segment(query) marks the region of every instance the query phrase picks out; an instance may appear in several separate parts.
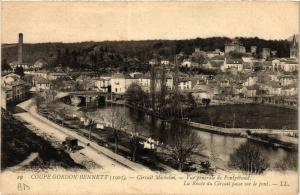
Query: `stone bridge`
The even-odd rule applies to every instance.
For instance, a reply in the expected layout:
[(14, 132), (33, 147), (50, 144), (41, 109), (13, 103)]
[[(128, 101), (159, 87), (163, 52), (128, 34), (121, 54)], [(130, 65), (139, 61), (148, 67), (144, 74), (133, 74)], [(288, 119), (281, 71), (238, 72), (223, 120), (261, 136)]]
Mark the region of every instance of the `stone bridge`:
[(85, 104), (96, 102), (98, 105), (101, 100), (101, 103), (105, 103), (107, 100), (111, 98), (111, 93), (108, 93), (96, 91), (73, 91), (71, 92), (61, 92), (56, 95), (55, 99), (57, 99), (64, 98), (69, 96), (71, 100), (72, 104), (73, 102), (75, 105), (78, 100), (78, 104), (83, 102)]

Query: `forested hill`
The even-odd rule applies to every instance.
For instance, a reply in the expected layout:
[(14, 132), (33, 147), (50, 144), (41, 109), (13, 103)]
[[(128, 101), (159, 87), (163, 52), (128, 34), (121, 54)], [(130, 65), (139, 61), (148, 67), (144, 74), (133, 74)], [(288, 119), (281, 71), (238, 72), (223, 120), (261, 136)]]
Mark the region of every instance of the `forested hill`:
[[(187, 40), (157, 40), (135, 41), (115, 41), (93, 42), (67, 43), (50, 43), (24, 44), (24, 62), (33, 63), (40, 58), (47, 60), (50, 65), (54, 66), (58, 64), (74, 67), (82, 66), (86, 65), (91, 66), (111, 66), (129, 63), (145, 63), (153, 57), (154, 53), (169, 59), (173, 59), (175, 53), (183, 52), (186, 54), (191, 54), (194, 50), (197, 47), (205, 51), (211, 51), (217, 49), (224, 51), (224, 43), (231, 43), (231, 39), (224, 37), (212, 37), (203, 39), (199, 38)], [(239, 41), (246, 46), (246, 50), (250, 52), (250, 46), (254, 45), (258, 46), (258, 51), (265, 47), (273, 50), (277, 50), (278, 57), (289, 57), (289, 42), (286, 40), (265, 40), (257, 38), (246, 38), (238, 37)], [(17, 59), (17, 44), (2, 44), (2, 59), (6, 59), (8, 63)]]

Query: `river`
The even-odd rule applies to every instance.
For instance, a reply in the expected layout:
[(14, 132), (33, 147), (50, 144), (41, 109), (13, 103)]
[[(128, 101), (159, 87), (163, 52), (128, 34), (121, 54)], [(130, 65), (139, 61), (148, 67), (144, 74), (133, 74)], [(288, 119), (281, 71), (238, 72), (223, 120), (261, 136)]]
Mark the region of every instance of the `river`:
[[(208, 157), (213, 156), (217, 159), (218, 164), (222, 164), (221, 168), (222, 167), (226, 168), (230, 159), (230, 155), (242, 144), (249, 140), (247, 138), (235, 137), (221, 135), (210, 133), (196, 129), (192, 129), (198, 136), (198, 138), (202, 141), (203, 145), (201, 152), (201, 154)], [(130, 123), (128, 129), (133, 129), (133, 124), (137, 125), (136, 126), (136, 130), (141, 134), (147, 137), (151, 137), (161, 142), (168, 143), (173, 139), (172, 129), (168, 126), (163, 125), (159, 120), (153, 121), (150, 117), (141, 112), (133, 110), (123, 106), (114, 105), (113, 108), (119, 110), (127, 119)], [(266, 159), (269, 162), (271, 170), (272, 169), (276, 168), (278, 163), (288, 160), (292, 159), (292, 161), (297, 160), (297, 153), (292, 151), (287, 150), (280, 148), (276, 148), (263, 144), (258, 143), (254, 143), (264, 155)], [(104, 121), (109, 121), (111, 110), (111, 106), (105, 106), (101, 108), (81, 108), (88, 112), (94, 119), (101, 119), (98, 121), (106, 120)]]

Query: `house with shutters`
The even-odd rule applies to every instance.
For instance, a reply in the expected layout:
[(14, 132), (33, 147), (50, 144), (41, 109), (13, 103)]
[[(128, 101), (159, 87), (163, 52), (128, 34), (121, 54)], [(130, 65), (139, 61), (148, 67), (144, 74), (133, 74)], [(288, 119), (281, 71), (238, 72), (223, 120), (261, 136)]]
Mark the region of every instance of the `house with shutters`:
[(221, 69), (223, 72), (228, 71), (233, 69), (237, 71), (238, 72), (242, 72), (243, 70), (243, 60), (240, 58), (225, 58), (224, 64), (221, 68)]

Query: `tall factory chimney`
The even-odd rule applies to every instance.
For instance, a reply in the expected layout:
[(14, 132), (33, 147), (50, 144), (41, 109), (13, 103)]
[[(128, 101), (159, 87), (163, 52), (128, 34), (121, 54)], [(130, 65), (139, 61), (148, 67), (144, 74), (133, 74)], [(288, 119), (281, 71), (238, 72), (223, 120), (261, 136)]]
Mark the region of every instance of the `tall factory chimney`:
[(18, 48), (18, 64), (22, 64), (23, 62), (23, 33), (19, 33), (19, 37)]

